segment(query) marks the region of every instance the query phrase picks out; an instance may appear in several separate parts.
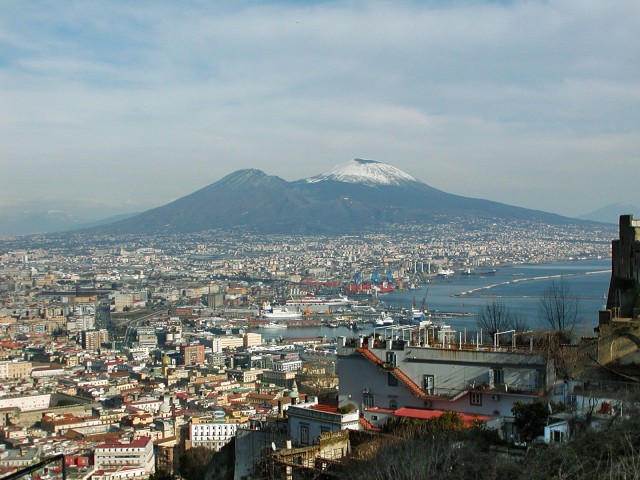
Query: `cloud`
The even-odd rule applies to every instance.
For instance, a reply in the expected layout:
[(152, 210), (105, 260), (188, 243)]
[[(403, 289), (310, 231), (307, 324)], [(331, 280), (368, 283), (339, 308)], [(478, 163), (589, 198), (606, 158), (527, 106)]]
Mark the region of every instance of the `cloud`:
[[(612, 202), (640, 203), (632, 176), (603, 167), (604, 159), (623, 169), (636, 163), (639, 139), (640, 63), (638, 58), (640, 5), (632, 1), (551, 1), (543, 2), (212, 2), (69, 2), (3, 3), (0, 7), (0, 159), (5, 174), (0, 182), (0, 200), (18, 199), (54, 184), (71, 197), (115, 195), (157, 205), (195, 190), (238, 168), (256, 167), (291, 180), (316, 174), (355, 156), (384, 160), (443, 190), (574, 215)], [(604, 182), (620, 187), (594, 196)], [(99, 185), (89, 180), (100, 175)]]

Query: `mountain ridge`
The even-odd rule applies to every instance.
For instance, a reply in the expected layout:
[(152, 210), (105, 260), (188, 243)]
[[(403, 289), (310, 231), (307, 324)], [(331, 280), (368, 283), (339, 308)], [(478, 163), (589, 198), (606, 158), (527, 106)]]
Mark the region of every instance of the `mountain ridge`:
[(238, 170), (203, 188), (163, 206), (157, 207), (130, 218), (93, 229), (94, 232), (113, 233), (158, 233), (162, 232), (187, 233), (215, 229), (243, 228), (261, 233), (343, 233), (360, 231), (367, 228), (378, 228), (399, 223), (441, 223), (455, 217), (521, 219), (555, 224), (581, 222), (559, 215), (490, 201), (451, 194), (434, 188), (389, 164), (371, 160), (355, 159), (330, 169), (327, 173), (290, 182), (257, 169)]

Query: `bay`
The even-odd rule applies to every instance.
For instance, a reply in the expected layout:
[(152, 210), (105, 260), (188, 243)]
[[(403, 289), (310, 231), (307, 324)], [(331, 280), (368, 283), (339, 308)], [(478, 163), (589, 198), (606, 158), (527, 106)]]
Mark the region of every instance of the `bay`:
[[(395, 291), (378, 297), (380, 304), (378, 311), (391, 307), (410, 309), (414, 303), (419, 309), (423, 303), (435, 316), (449, 312), (458, 316), (446, 317), (446, 323), (458, 331), (476, 332), (476, 314), (481, 308), (495, 301), (500, 301), (511, 311), (523, 319), (529, 329), (541, 329), (548, 328), (540, 321), (540, 300), (551, 281), (567, 283), (570, 293), (579, 299), (577, 324), (574, 333), (583, 336), (594, 335), (593, 329), (598, 323), (598, 311), (605, 307), (611, 272), (611, 258), (601, 259), (567, 261), (541, 264), (528, 264), (496, 267), (495, 275), (463, 275), (458, 273), (446, 279), (435, 278), (414, 290)], [(343, 336), (371, 333), (373, 326), (365, 325), (364, 329), (356, 333), (346, 327), (331, 328), (325, 326), (292, 328), (262, 333), (266, 340), (279, 337), (290, 338), (326, 336), (328, 340)]]

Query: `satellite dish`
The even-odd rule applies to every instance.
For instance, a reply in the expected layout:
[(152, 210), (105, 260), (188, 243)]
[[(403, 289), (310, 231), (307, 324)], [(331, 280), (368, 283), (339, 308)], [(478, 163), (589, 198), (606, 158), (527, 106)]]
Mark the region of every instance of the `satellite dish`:
[(275, 452), (277, 449), (275, 443), (276, 442), (272, 442), (271, 445), (272, 450)]

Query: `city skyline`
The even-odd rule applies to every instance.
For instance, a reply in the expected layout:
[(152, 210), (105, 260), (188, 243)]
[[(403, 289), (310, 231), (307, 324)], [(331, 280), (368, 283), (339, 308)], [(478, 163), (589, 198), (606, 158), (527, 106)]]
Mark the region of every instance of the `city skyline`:
[(168, 2), (74, 2), (61, 9), (55, 2), (3, 3), (1, 13), (0, 99), (2, 103), (0, 207), (35, 199), (71, 199), (114, 204), (114, 212), (142, 210), (167, 203), (212, 183), (240, 168), (256, 168), (291, 181), (322, 173), (356, 156), (389, 163), (433, 187), (452, 193), (572, 216), (580, 215), (612, 203), (640, 205), (634, 173), (638, 166), (640, 66), (638, 58), (640, 6), (633, 2), (415, 2), (389, 3), (285, 1), (179, 5)]

